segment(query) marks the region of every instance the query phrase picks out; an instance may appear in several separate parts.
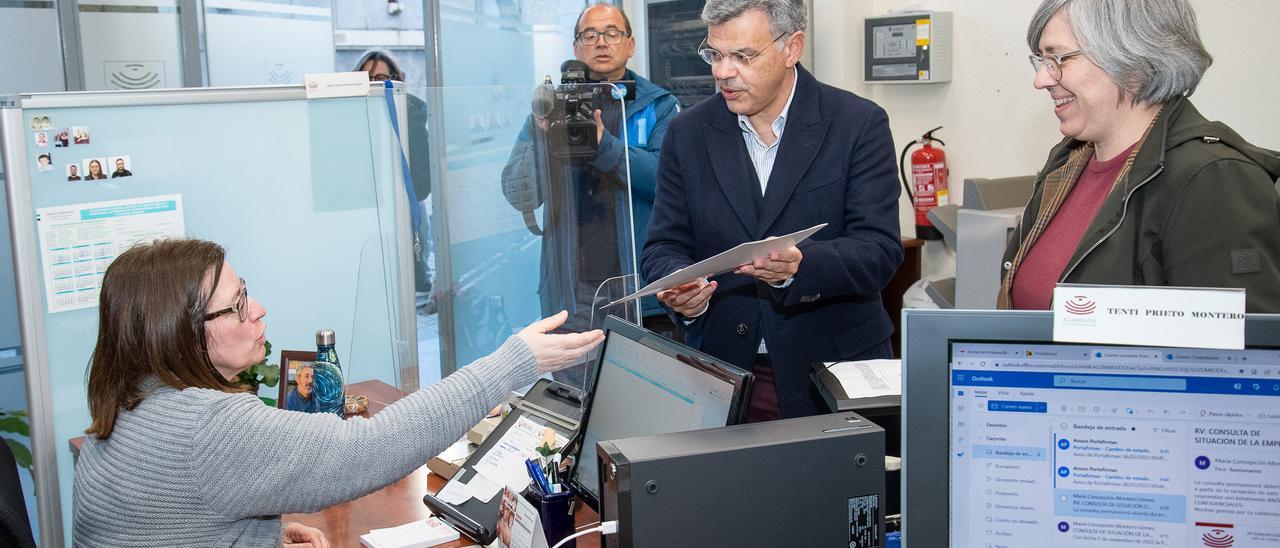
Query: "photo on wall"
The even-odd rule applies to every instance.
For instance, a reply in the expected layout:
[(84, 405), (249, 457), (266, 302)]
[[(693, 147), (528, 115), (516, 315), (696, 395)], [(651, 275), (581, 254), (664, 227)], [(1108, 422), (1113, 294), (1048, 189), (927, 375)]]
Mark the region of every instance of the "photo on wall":
[(63, 148), (70, 146), (70, 131), (66, 128), (60, 128), (53, 131), (54, 135), (54, 147)]
[(43, 131), (36, 133), (34, 137), (35, 143), (36, 148), (47, 148), (49, 144), (48, 133)]
[(53, 159), (51, 153), (39, 153), (36, 158), (36, 168), (37, 172), (49, 172), (53, 170)]
[(83, 160), (82, 175), (84, 180), (108, 179), (105, 169), (107, 163), (105, 158), (87, 158)]
[(88, 144), (90, 143), (90, 137), (89, 128), (86, 126), (72, 126), (72, 133), (73, 143), (77, 145)]
[(130, 156), (125, 155), (123, 156), (115, 156), (109, 157), (109, 161), (108, 165), (112, 170), (110, 176), (111, 178), (126, 177), (133, 176)]
[(78, 164), (74, 163), (70, 163), (65, 165), (64, 171), (65, 171), (68, 181), (81, 181), (82, 179), (80, 173)]

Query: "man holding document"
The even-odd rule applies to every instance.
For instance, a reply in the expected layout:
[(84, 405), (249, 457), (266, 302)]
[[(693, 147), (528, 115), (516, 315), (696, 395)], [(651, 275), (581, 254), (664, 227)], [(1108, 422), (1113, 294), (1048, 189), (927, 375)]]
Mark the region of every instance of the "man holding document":
[(881, 304), (880, 291), (893, 276), (904, 255), (898, 228), (898, 190), (893, 145), (885, 112), (874, 103), (816, 81), (798, 62), (805, 44), (806, 12), (803, 0), (709, 0), (701, 14), (710, 31), (698, 54), (710, 64), (720, 93), (683, 112), (672, 121), (662, 147), (654, 212), (640, 267), (645, 280), (655, 280), (746, 242), (787, 235), (824, 223), (809, 239), (759, 257), (729, 273), (659, 291), (658, 298), (684, 327), (686, 343), (756, 373), (749, 417), (752, 422), (822, 413), (822, 402), (808, 375), (811, 362), (891, 357), (892, 325)]

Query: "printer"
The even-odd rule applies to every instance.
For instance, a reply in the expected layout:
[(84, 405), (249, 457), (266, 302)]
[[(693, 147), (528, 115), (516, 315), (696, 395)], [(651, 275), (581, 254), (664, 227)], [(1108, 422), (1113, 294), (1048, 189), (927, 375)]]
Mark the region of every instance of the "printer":
[(601, 480), (600, 512), (602, 521), (618, 520), (618, 533), (604, 538), (607, 546), (634, 547), (706, 546), (843, 546), (852, 548), (879, 547), (884, 541), (885, 470), (884, 430), (853, 412), (840, 413), (651, 436), (602, 441), (596, 446)]

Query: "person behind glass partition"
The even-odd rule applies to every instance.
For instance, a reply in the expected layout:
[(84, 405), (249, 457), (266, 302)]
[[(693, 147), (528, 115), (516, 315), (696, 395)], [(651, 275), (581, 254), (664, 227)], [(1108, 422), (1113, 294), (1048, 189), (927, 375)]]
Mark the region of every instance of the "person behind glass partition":
[[(411, 89), (405, 96), (405, 104), (407, 119), (407, 153), (415, 196), (419, 202), (421, 225), (418, 229), (417, 238), (421, 249), (415, 255), (415, 288), (418, 314), (433, 315), (436, 311), (436, 298), (432, 293), (434, 282), (434, 264), (430, 206), (431, 174), (429, 140), (426, 103), (420, 96), (422, 90)], [(398, 61), (390, 52), (380, 49), (370, 49), (356, 62), (354, 70), (368, 73), (371, 81), (391, 81), (406, 82), (407, 78)]]
[[(603, 340), (603, 333), (547, 334), (564, 321), (565, 313), (539, 321), (510, 337), (500, 348), (429, 387), (411, 393), (370, 418), (298, 413), (267, 406), (234, 379), (265, 356), (266, 312), (228, 262), (223, 247), (211, 242), (191, 239), (167, 239), (136, 245), (115, 258), (104, 275), (99, 296), (97, 341), (90, 360), (87, 391), (92, 422), (75, 470), (73, 543), (78, 546), (279, 546), (283, 542), (329, 546), (320, 530), (280, 521), (281, 514), (312, 512), (363, 496), (403, 478), (457, 440), (511, 391), (576, 360)], [(320, 478), (342, 478), (336, 484)]]
[[(593, 141), (587, 153), (570, 155), (557, 152), (566, 143), (554, 132), (552, 116), (564, 115), (538, 106), (526, 120), (502, 173), (502, 188), (505, 199), (522, 214), (531, 233), (541, 236), (540, 275), (538, 289), (542, 313), (563, 309), (573, 312), (566, 328), (587, 329), (593, 317), (592, 307), (597, 289), (607, 280), (631, 270), (631, 256), (620, 242), (625, 209), (630, 201), (634, 249), (638, 250), (645, 240), (654, 197), (659, 150), (669, 122), (679, 111), (679, 102), (673, 94), (626, 68), (636, 49), (630, 21), (620, 7), (606, 4), (591, 4), (581, 12), (574, 27), (573, 48), (575, 59), (586, 65), (585, 83), (631, 81), (635, 97), (625, 102), (625, 110), (619, 113), (618, 101), (605, 94), (591, 106), (595, 127), (585, 138)], [(580, 385), (583, 379), (579, 368), (562, 371), (557, 379)], [(646, 314), (663, 314), (655, 299), (644, 300)], [(541, 220), (536, 218), (536, 209), (545, 205)], [(620, 191), (629, 180), (631, 195)]]
[(1280, 154), (1252, 145), (1225, 124), (1206, 120), (1188, 100), (1212, 60), (1201, 41), (1194, 11), (1186, 0), (1111, 1), (1095, 0), (1043, 0), (1026, 31), (1035, 88), (1047, 92), (1064, 139), (1050, 151), (1018, 230), (1005, 252), (998, 308), (1048, 309), (1056, 283), (1222, 287), (1245, 288), (1248, 312), (1280, 312), (1280, 205), (1275, 182), (1280, 173)]

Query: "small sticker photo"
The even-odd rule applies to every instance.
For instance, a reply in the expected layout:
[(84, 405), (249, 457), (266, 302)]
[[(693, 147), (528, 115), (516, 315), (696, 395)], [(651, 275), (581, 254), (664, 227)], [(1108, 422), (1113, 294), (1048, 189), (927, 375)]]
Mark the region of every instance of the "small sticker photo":
[(62, 148), (68, 147), (70, 144), (70, 131), (66, 128), (61, 128), (53, 131), (54, 136), (53, 138), (55, 147)]
[(65, 165), (65, 171), (68, 181), (81, 181), (82, 179), (80, 172), (79, 165), (75, 163), (70, 163)]
[(39, 148), (47, 148), (49, 144), (48, 132), (41, 131), (34, 134), (35, 147)]
[(31, 120), (30, 129), (33, 130), (38, 130), (42, 129), (42, 124), (39, 116), (32, 116)]
[(48, 172), (53, 170), (53, 161), (51, 153), (40, 153), (37, 157), (37, 172)]
[(84, 180), (108, 179), (108, 177), (105, 171), (106, 158), (87, 158), (83, 160), (82, 176)]
[(89, 128), (86, 126), (72, 126), (72, 132), (73, 144), (79, 145), (84, 144), (90, 144), (90, 137)]
[(41, 116), (40, 121), (40, 125), (41, 125), (40, 129), (46, 130), (53, 129), (53, 124), (48, 116)]
[(132, 166), (131, 163), (130, 156), (126, 155), (122, 156), (113, 156), (109, 158), (109, 165), (113, 171), (111, 171), (110, 178), (124, 177), (128, 177), (133, 175), (131, 171)]

